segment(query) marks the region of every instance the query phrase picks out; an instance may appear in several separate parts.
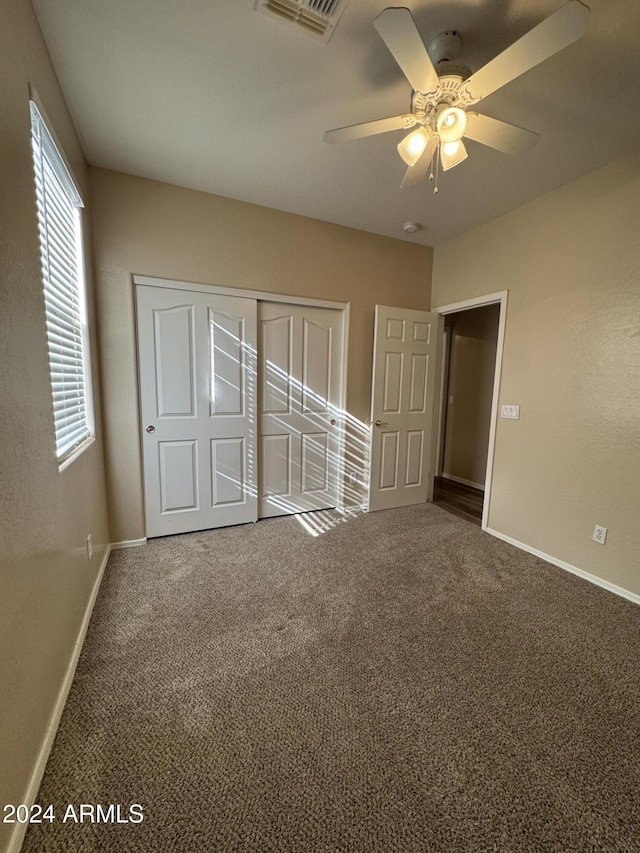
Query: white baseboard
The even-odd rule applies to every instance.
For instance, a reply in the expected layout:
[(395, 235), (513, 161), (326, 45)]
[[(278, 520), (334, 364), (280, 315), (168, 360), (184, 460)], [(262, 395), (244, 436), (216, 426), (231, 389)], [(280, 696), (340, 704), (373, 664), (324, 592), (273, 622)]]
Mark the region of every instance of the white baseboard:
[[(73, 680), (97, 596), (112, 547), (108, 544), (89, 599), (72, 654), (49, 721), (33, 771), (23, 798), (21, 802), (30, 807), (36, 800), (50, 753)], [(9, 841), (6, 853), (19, 853), (29, 824), (16, 823)]]
[(451, 480), (455, 482), (485, 491), (485, 484), (478, 483), (471, 481), (443, 472), (440, 476), (443, 478)]
[(540, 558), (562, 569), (578, 576), (592, 583), (636, 604), (640, 604), (640, 595), (632, 592), (576, 567), (535, 548), (512, 538), (491, 528), (487, 527), (486, 532), (524, 551)]
[(141, 546), (147, 544), (147, 539), (145, 536), (144, 538), (132, 540), (127, 540), (116, 542), (111, 544), (111, 550), (116, 550), (121, 549)]

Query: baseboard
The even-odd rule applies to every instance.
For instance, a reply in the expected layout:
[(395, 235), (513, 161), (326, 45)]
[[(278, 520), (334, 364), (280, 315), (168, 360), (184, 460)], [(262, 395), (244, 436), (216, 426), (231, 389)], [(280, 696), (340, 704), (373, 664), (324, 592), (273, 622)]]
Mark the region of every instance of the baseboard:
[(475, 488), (484, 491), (485, 489), (485, 484), (478, 483), (471, 481), (446, 473), (442, 473), (440, 476), (445, 479), (451, 480), (455, 482)]
[(117, 550), (121, 549), (141, 546), (147, 544), (147, 539), (145, 536), (144, 538), (132, 540), (127, 540), (116, 542), (111, 544), (111, 550)]
[(600, 587), (632, 602), (636, 604), (640, 604), (640, 595), (632, 592), (552, 556), (533, 547), (512, 538), (491, 528), (487, 527), (486, 532), (524, 551), (540, 558), (562, 569), (578, 576)]
[[(30, 807), (36, 800), (50, 753), (71, 686), (97, 596), (112, 547), (108, 544), (88, 602), (71, 658), (56, 700), (42, 744), (25, 794), (21, 802)], [(16, 823), (13, 832), (10, 837), (6, 853), (19, 853), (29, 824)]]

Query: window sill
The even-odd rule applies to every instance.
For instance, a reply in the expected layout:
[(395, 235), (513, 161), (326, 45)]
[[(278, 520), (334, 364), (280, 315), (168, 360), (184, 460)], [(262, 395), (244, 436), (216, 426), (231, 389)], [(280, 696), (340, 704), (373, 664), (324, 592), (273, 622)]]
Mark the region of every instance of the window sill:
[(95, 443), (95, 436), (92, 435), (88, 437), (62, 460), (59, 464), (59, 471), (60, 473), (67, 468), (92, 445)]

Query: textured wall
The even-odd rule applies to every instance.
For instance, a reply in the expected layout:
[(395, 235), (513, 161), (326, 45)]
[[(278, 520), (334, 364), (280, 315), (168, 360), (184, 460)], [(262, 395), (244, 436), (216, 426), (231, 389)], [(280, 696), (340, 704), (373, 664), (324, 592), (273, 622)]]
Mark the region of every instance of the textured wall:
[[(500, 402), (520, 404), (520, 421), (498, 420), (489, 527), (635, 593), (640, 593), (640, 239), (640, 153), (620, 160), (443, 245), (435, 250), (432, 305), (438, 306), (508, 288), (509, 292)], [(610, 528), (605, 547), (590, 538), (596, 522)]]
[(485, 481), (494, 376), (499, 314), (499, 306), (491, 305), (450, 315), (447, 319), (451, 335), (450, 358), (443, 465), (443, 473), (483, 486)]
[(355, 425), (355, 452), (362, 437), (357, 427), (370, 415), (371, 368), (374, 307), (376, 303), (425, 309), (429, 306), (432, 249), (220, 197), (100, 169), (90, 170), (105, 420), (106, 457), (112, 542), (144, 537), (143, 502), (138, 411), (134, 301), (132, 273), (351, 303), (348, 364), (347, 407)]
[[(22, 801), (75, 643), (89, 597), (108, 542), (105, 490), (101, 442), (97, 442), (61, 473), (56, 461), (30, 137), (29, 82), (34, 84), (81, 186), (87, 188), (83, 157), (28, 0), (5, 0), (0, 9), (0, 78), (2, 107), (0, 129), (0, 357), (0, 398), (3, 451), (0, 457), (0, 740), (0, 804)], [(87, 560), (85, 541), (91, 531), (95, 548), (90, 565)], [(7, 845), (9, 825), (0, 824), (0, 851)]]

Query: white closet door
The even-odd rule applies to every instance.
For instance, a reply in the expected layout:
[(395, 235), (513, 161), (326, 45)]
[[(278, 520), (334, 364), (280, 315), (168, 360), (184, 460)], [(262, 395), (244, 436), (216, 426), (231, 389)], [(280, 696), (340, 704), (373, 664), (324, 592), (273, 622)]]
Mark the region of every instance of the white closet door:
[(257, 520), (256, 431), (256, 300), (166, 288), (140, 285), (136, 286), (145, 504), (147, 537), (154, 537)]
[(266, 302), (259, 302), (260, 472), (259, 517), (267, 517), (333, 507), (337, 505), (338, 495), (341, 415), (340, 408), (342, 312), (330, 309)]

